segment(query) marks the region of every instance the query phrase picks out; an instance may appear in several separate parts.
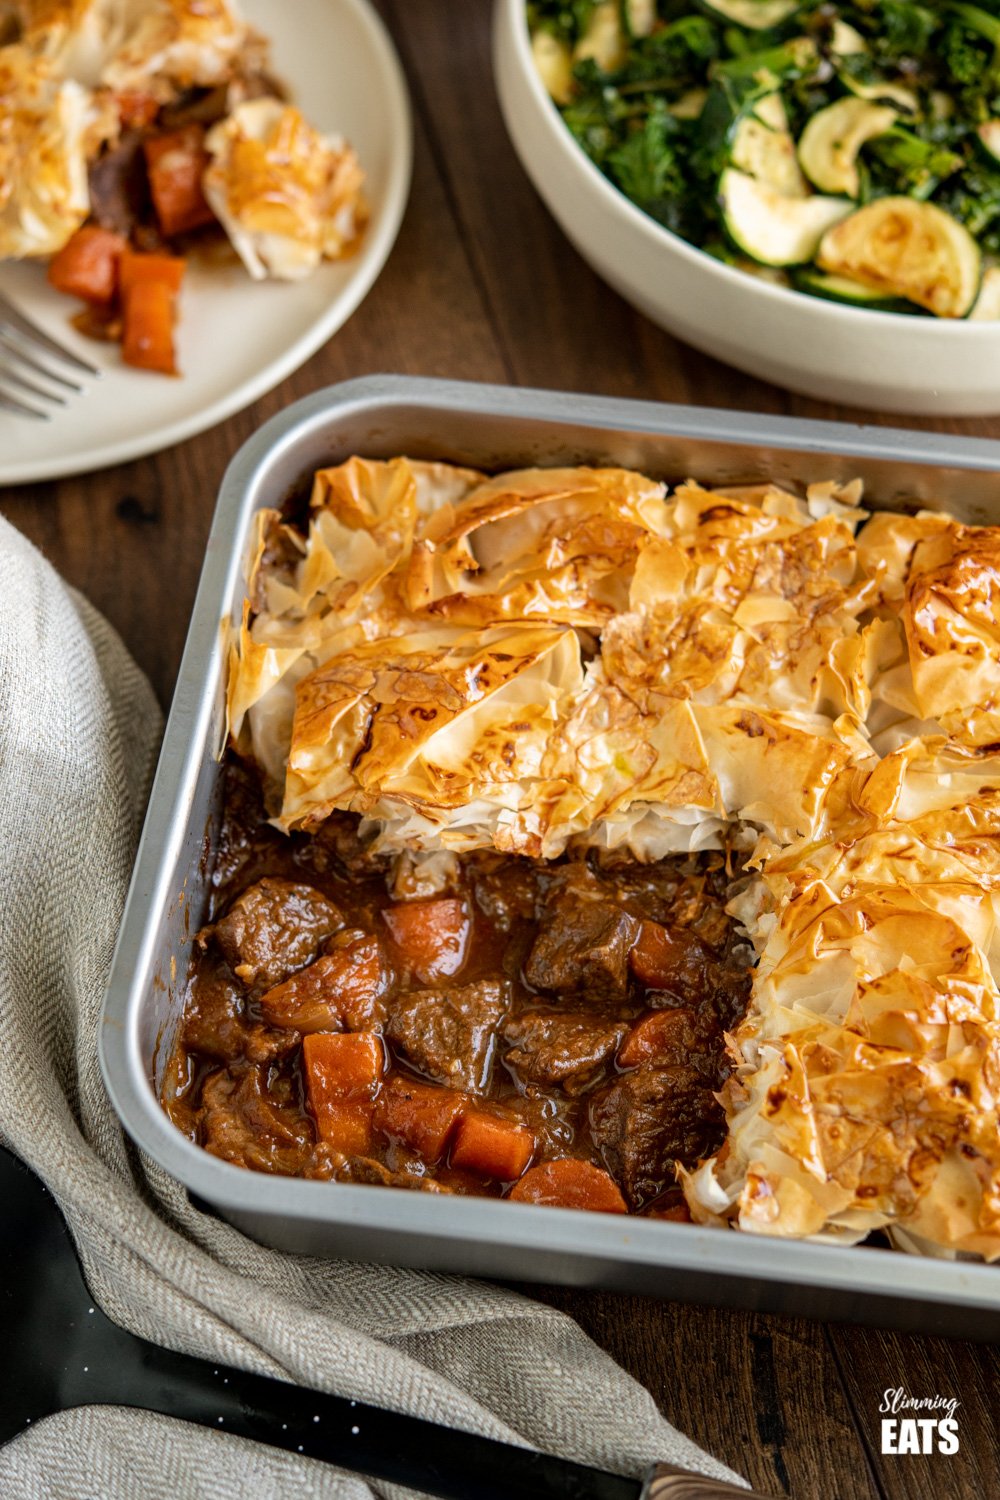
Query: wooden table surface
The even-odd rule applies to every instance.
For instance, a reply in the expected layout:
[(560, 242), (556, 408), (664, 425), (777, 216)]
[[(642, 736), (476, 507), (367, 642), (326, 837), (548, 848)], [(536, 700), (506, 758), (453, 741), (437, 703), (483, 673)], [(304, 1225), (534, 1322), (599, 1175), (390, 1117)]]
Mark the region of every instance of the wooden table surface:
[[(411, 202), (398, 243), (380, 282), (345, 328), (302, 369), (249, 410), (180, 447), (103, 473), (3, 492), (1, 509), (116, 626), (167, 706), (170, 700), (219, 481), (230, 456), (263, 420), (295, 399), (331, 382), (370, 372), (406, 372), (823, 417), (859, 415), (787, 394), (720, 365), (672, 339), (635, 313), (588, 270), (547, 215), (508, 145), (495, 98), (489, 66), (489, 8), (483, 0), (379, 0), (409, 76), (416, 122), (416, 164)], [(551, 1289), (541, 1295), (576, 1316), (590, 1334), (650, 1388), (666, 1416), (768, 1493), (806, 1500), (992, 1500), (1000, 1495), (997, 1413), (1000, 1406), (1000, 1355), (989, 1347), (769, 1316), (683, 1306), (614, 1294)], [(882, 1457), (878, 1405), (884, 1389), (899, 1386), (914, 1394), (958, 1397), (961, 1451), (954, 1457)], [(1000, 421), (925, 423), (949, 431), (1000, 437)]]

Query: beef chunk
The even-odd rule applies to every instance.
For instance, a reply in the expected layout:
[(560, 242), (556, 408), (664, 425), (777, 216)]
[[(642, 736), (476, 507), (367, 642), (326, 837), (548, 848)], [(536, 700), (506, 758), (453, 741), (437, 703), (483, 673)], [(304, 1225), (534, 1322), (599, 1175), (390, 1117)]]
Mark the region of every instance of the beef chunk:
[(466, 858), (466, 867), (470, 870), (476, 901), (480, 909), (500, 932), (509, 933), (518, 921), (534, 920), (539, 899), (539, 870), (532, 861), (504, 856), (487, 851), (479, 851)]
[(229, 1062), (244, 1058), (260, 1063), (275, 1060), (290, 1051), (299, 1042), (296, 1033), (276, 1031), (246, 1017), (244, 997), (225, 975), (202, 972), (195, 981), (185, 1013), (182, 1036), (185, 1048), (223, 1062)]
[(226, 916), (209, 931), (236, 975), (252, 989), (269, 989), (315, 958), (320, 943), (344, 927), (341, 911), (317, 890), (309, 886), (267, 876), (242, 893), (234, 903)]
[(617, 900), (635, 915), (664, 922), (673, 921), (676, 906), (690, 884), (696, 883), (700, 891), (701, 882), (697, 876), (684, 874), (680, 860), (674, 857), (659, 862), (638, 865), (631, 856), (615, 851), (596, 854), (594, 872), (608, 890), (613, 890)]
[(171, 131), (193, 124), (200, 124), (208, 128), (227, 115), (231, 106), (227, 104), (228, 90), (226, 84), (214, 87), (196, 88), (186, 91), (177, 99), (163, 108), (159, 118), (159, 126), (165, 130)]
[[(309, 839), (305, 847), (311, 864), (320, 874), (329, 871), (363, 880), (386, 872), (389, 862), (387, 856), (374, 856), (360, 836), (358, 820), (354, 815), (335, 812), (328, 816)], [(293, 563), (298, 564), (300, 558), (296, 552)]]
[(710, 948), (723, 948), (732, 932), (732, 924), (724, 911), (730, 894), (731, 880), (724, 855), (704, 854), (687, 860), (671, 857), (659, 862), (637, 865), (631, 857), (617, 853), (606, 853), (599, 857), (599, 875), (613, 886), (616, 899), (634, 914), (672, 928), (687, 927)]
[(139, 220), (149, 216), (151, 205), (141, 134), (138, 130), (125, 130), (116, 145), (102, 152), (89, 167), (89, 188), (92, 216), (101, 227), (129, 237)]
[(607, 1167), (617, 1181), (632, 1208), (639, 1209), (674, 1182), (673, 1162), (678, 1159), (690, 1165), (717, 1147), (721, 1136), (722, 1112), (700, 1073), (686, 1065), (661, 1068), (642, 1068), (618, 1078), (592, 1096), (589, 1113), (592, 1135)]
[(542, 1084), (559, 1084), (571, 1095), (582, 1092), (594, 1079), (620, 1044), (627, 1029), (626, 1023), (609, 1021), (591, 1015), (561, 1011), (532, 1011), (508, 1020), (503, 1029), (505, 1040), (512, 1045), (505, 1061), (515, 1069), (519, 1078)]
[(329, 943), (327, 952), (280, 984), (266, 991), (260, 1001), (261, 1011), (268, 1022), (275, 1027), (292, 1027), (301, 1032), (380, 1029), (385, 1019), (384, 999), (391, 976), (376, 937), (355, 929), (338, 933)]
[(362, 1156), (347, 1157), (343, 1166), (337, 1170), (336, 1176), (339, 1181), (385, 1186), (393, 1186), (442, 1194), (450, 1194), (453, 1190), (437, 1181), (432, 1177), (414, 1171), (392, 1170), (376, 1159)]
[(498, 1028), (510, 1002), (506, 984), (497, 981), (482, 980), (459, 987), (407, 992), (397, 1000), (387, 1028), (387, 1035), (412, 1064), (430, 1078), (469, 1092), (483, 1092), (488, 1085)]
[(246, 1168), (268, 1172), (315, 1177), (330, 1177), (341, 1158), (315, 1140), (311, 1124), (298, 1105), (290, 1080), (275, 1080), (266, 1068), (254, 1067), (241, 1070), (221, 1070), (206, 1079), (202, 1093), (201, 1142), (211, 1154)]
[(568, 890), (557, 893), (541, 926), (525, 966), (525, 977), (532, 988), (592, 996), (596, 999), (624, 1000), (627, 992), (629, 970), (628, 957), (639, 930), (639, 921), (612, 902), (603, 900), (579, 900)]

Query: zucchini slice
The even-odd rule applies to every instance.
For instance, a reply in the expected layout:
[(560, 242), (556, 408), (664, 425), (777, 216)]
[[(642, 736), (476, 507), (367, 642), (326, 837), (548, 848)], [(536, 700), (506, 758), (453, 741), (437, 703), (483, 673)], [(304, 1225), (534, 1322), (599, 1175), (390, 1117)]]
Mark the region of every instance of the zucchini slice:
[(863, 83), (845, 71), (838, 74), (840, 81), (848, 92), (862, 99), (891, 105), (905, 115), (918, 115), (920, 106), (917, 95), (905, 86), (886, 81), (879, 81), (872, 83)]
[(602, 0), (596, 6), (590, 18), (585, 31), (578, 41), (573, 51), (573, 63), (593, 59), (602, 71), (608, 73), (616, 71), (625, 61), (627, 49), (617, 0)]
[(788, 197), (801, 198), (808, 196), (808, 188), (799, 166), (794, 141), (788, 129), (787, 117), (780, 93), (774, 91), (758, 101), (752, 110), (738, 120), (732, 134), (730, 156), (731, 165)]
[(727, 21), (748, 30), (769, 30), (789, 19), (799, 8), (800, 0), (701, 0), (700, 8), (713, 18)]
[(816, 259), (821, 269), (854, 279), (915, 303), (940, 317), (965, 318), (976, 300), (982, 273), (982, 257), (975, 239), (961, 223), (933, 204), (902, 196), (879, 199), (855, 211), (824, 234)]
[(650, 35), (655, 27), (658, 16), (656, 0), (624, 0), (623, 13), (626, 25), (632, 38), (641, 38)]
[(548, 31), (538, 30), (532, 35), (531, 46), (532, 58), (537, 72), (550, 97), (559, 105), (568, 104), (572, 96), (573, 86), (572, 59), (570, 49), (565, 43)]
[(679, 120), (695, 120), (701, 117), (708, 95), (708, 89), (701, 87), (696, 87), (688, 90), (671, 104), (667, 105), (667, 113)]
[(990, 321), (1000, 319), (1000, 266), (989, 266), (984, 272), (980, 291), (969, 317), (970, 321)]
[(993, 118), (978, 126), (976, 133), (981, 150), (993, 166), (1000, 164), (1000, 119)]
[(723, 220), (728, 234), (738, 249), (760, 264), (779, 267), (803, 264), (814, 259), (819, 242), (832, 225), (852, 211), (850, 200), (815, 195), (799, 198), (786, 196), (773, 187), (734, 168), (727, 168), (720, 179), (719, 198)]
[(824, 299), (846, 305), (877, 311), (918, 314), (922, 312), (913, 304), (883, 291), (846, 277), (826, 273), (813, 266), (799, 268), (793, 272), (793, 284), (796, 289)]
[(779, 131), (788, 132), (789, 128), (787, 114), (782, 96), (779, 90), (774, 90), (757, 100), (752, 109), (752, 113), (766, 126), (773, 131)]
[(856, 29), (838, 17), (834, 20), (830, 45), (830, 51), (834, 54), (842, 57), (864, 53), (869, 50), (865, 39)]
[(900, 116), (892, 106), (872, 102), (849, 94), (812, 115), (801, 134), (798, 147), (798, 156), (802, 169), (813, 184), (823, 192), (857, 198), (860, 192), (860, 181), (856, 158), (866, 142), (886, 132)]

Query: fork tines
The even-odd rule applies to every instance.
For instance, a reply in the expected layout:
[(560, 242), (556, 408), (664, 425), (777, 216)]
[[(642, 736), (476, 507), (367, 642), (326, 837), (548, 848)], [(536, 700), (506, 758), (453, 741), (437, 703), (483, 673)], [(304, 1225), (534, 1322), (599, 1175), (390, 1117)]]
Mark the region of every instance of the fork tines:
[[(100, 373), (97, 368), (79, 357), (40, 329), (0, 294), (0, 408), (18, 415), (47, 420), (51, 413), (23, 399), (22, 393), (55, 405), (66, 405), (65, 396), (50, 388), (54, 385), (79, 394), (84, 387), (51, 366), (53, 362), (61, 362), (70, 369), (95, 376)], [(41, 376), (48, 385), (30, 378), (26, 371)]]

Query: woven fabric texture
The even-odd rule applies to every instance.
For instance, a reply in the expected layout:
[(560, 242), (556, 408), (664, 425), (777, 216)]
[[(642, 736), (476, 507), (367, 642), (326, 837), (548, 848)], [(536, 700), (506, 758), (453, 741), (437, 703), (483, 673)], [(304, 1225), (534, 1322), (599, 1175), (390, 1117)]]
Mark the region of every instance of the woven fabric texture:
[[(15, 530), (0, 519), (0, 1138), (40, 1173), (62, 1208), (80, 1252), (90, 1290), (110, 1317), (129, 1330), (169, 1347), (635, 1475), (663, 1459), (722, 1478), (736, 1477), (662, 1420), (649, 1394), (591, 1342), (570, 1318), (508, 1290), (437, 1274), (283, 1255), (257, 1245), (234, 1228), (197, 1210), (180, 1187), (131, 1145), (110, 1106), (99, 1071), (96, 1042), (100, 1010), (162, 724), (151, 689), (110, 627)], [(0, 1492), (6, 1500), (221, 1500), (361, 1497), (402, 1493), (260, 1445), (144, 1413), (92, 1407), (51, 1417), (0, 1450)]]

